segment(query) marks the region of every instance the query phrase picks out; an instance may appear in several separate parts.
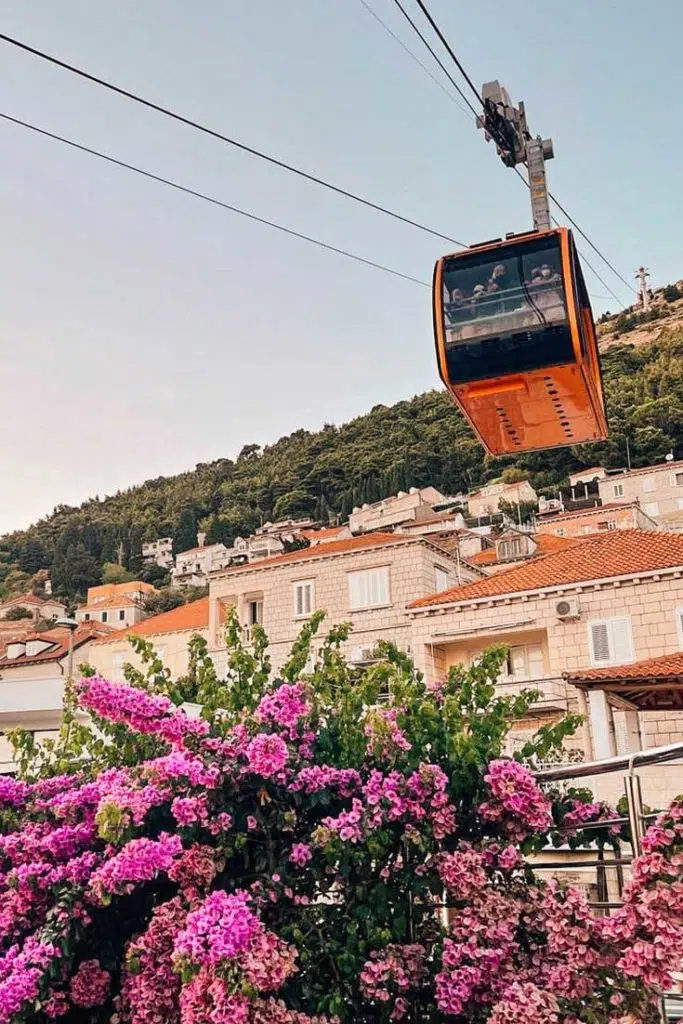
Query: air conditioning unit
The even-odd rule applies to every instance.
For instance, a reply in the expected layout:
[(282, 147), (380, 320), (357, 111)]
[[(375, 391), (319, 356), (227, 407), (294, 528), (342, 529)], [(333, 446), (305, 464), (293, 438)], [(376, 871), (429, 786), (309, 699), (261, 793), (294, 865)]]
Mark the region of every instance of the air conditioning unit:
[(556, 603), (555, 609), (557, 617), (562, 620), (577, 618), (580, 616), (580, 612), (579, 601), (576, 599), (562, 599)]

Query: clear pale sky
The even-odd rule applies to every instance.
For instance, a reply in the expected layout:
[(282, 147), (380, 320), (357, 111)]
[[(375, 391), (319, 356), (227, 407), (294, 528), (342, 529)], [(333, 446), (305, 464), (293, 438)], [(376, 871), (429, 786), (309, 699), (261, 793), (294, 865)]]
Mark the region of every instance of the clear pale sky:
[[(24, 526), (61, 503), (73, 503), (223, 456), (234, 456), (245, 443), (267, 443), (300, 427), (316, 429), (437, 386), (428, 290), (321, 251), (0, 121), (0, 358), (1, 362), (0, 531)], [(530, 225), (526, 191), (470, 122), (385, 33), (357, 0), (97, 0), (3, 0), (1, 30), (469, 243)], [(455, 2), (431, 0), (431, 7), (476, 83), (498, 77), (516, 100), (525, 99), (532, 131), (554, 137), (556, 159), (548, 165), (551, 189), (629, 280), (640, 263), (649, 265), (654, 285), (683, 277), (680, 213), (683, 147), (675, 122), (680, 106), (683, 5), (677, 0), (543, 0)], [(0, 43), (0, 110), (428, 281), (434, 261), (449, 245), (358, 207)], [(391, 0), (367, 0), (413, 49), (423, 55)], [(596, 313), (617, 305), (588, 272)], [(605, 280), (627, 301), (626, 289), (598, 262)]]

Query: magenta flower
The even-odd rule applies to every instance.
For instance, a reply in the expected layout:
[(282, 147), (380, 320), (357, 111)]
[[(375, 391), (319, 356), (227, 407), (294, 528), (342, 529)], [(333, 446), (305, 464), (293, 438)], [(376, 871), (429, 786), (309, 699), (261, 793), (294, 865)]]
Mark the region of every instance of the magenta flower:
[(288, 757), (288, 747), (282, 738), (276, 735), (260, 733), (252, 740), (247, 748), (247, 756), (249, 767), (254, 773), (267, 778), (277, 774), (285, 767)]
[(92, 959), (81, 963), (76, 973), (71, 980), (70, 987), (70, 995), (74, 1004), (85, 1008), (90, 1008), (102, 1005), (108, 996), (111, 983), (111, 977), (108, 971), (101, 968), (97, 960)]

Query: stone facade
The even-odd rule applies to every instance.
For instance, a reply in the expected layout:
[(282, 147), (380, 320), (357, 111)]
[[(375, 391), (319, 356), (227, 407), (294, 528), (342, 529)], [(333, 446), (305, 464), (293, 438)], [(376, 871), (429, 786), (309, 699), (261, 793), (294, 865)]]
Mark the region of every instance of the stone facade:
[[(419, 597), (456, 584), (459, 576), (464, 583), (475, 578), (473, 570), (459, 564), (453, 554), (424, 539), (395, 535), (376, 535), (371, 537), (326, 544), (262, 562), (232, 568), (212, 578), (210, 588), (209, 644), (212, 648), (220, 649), (222, 636), (221, 622), (228, 607), (235, 606), (247, 633), (254, 620), (260, 622), (267, 632), (270, 644), (269, 651), (275, 670), (283, 664), (302, 626), (313, 611), (323, 610), (327, 613), (324, 627), (349, 621), (354, 626), (346, 654), (353, 660), (362, 661), (379, 639), (389, 640), (406, 650), (411, 644), (411, 624), (406, 614), (407, 604)], [(353, 607), (352, 590), (361, 580), (350, 581), (351, 574), (376, 571), (373, 585), (380, 588), (371, 607)]]
[(634, 470), (618, 475), (611, 475), (598, 482), (600, 498), (604, 504), (619, 502), (638, 502), (645, 513), (658, 520), (683, 518), (683, 461), (673, 461)]
[(614, 502), (603, 506), (556, 514), (536, 517), (535, 528), (539, 534), (553, 534), (557, 536), (570, 538), (584, 536), (597, 532), (620, 529), (654, 530), (659, 528), (658, 522), (652, 517), (644, 512), (642, 508), (637, 502), (619, 503)]
[(499, 511), (501, 500), (512, 504), (529, 503), (535, 503), (538, 499), (537, 493), (528, 480), (510, 484), (500, 483), (491, 484), (471, 493), (468, 498), (469, 517), (473, 518), (493, 515)]

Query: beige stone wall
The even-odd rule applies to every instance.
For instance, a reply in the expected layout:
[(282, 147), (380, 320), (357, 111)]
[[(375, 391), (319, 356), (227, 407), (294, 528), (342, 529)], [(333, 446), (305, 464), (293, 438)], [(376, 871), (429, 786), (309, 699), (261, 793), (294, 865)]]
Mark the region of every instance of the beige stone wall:
[[(118, 682), (122, 679), (122, 665), (128, 663), (140, 668), (141, 664), (140, 658), (134, 652), (128, 639), (123, 638), (115, 641), (97, 642), (90, 647), (87, 659), (80, 658), (81, 662), (86, 660), (104, 677)], [(166, 666), (170, 669), (172, 678), (177, 678), (187, 673), (189, 652), (188, 645), (192, 635), (199, 634), (208, 640), (208, 629), (201, 630), (188, 630), (152, 635), (145, 635), (144, 639), (152, 643)]]
[(528, 480), (512, 484), (497, 484), (491, 485), (471, 494), (468, 499), (469, 517), (485, 516), (495, 513), (499, 510), (501, 500), (512, 503), (533, 502), (537, 501), (537, 494)]
[[(683, 579), (680, 574), (662, 573), (642, 580), (615, 584), (599, 584), (527, 597), (512, 597), (438, 609), (430, 613), (412, 613), (412, 643), (413, 657), (429, 678), (438, 678), (452, 664), (469, 662), (473, 656), (494, 643), (516, 644), (540, 644), (543, 650), (544, 672), (550, 679), (559, 680), (562, 675), (591, 667), (589, 624), (590, 620), (630, 616), (633, 644), (633, 660), (637, 661), (676, 652), (683, 648), (683, 641), (679, 625), (679, 610), (683, 608)], [(644, 746), (657, 746), (683, 740), (683, 714), (675, 712), (652, 712), (641, 716)], [(580, 618), (563, 621), (557, 618), (554, 607), (560, 598), (577, 598), (580, 609)], [(562, 683), (566, 687), (568, 708), (579, 710), (579, 696), (574, 688)], [(618, 739), (622, 728), (618, 711), (615, 724)], [(556, 699), (558, 682), (549, 691)], [(683, 770), (677, 787), (683, 790)], [(522, 681), (519, 688), (530, 685), (528, 681)]]
[[(351, 621), (354, 629), (347, 648), (350, 654), (357, 648), (374, 646), (379, 639), (390, 640), (405, 649), (411, 644), (411, 624), (406, 614), (407, 605), (415, 599), (436, 592), (436, 565), (449, 570), (453, 586), (458, 582), (458, 565), (453, 555), (423, 540), (407, 541), (327, 556), (324, 545), (319, 546), (320, 556), (259, 568), (258, 563), (233, 569), (210, 581), (210, 603), (209, 642), (212, 647), (221, 645), (220, 617), (228, 605), (235, 605), (242, 622), (247, 622), (248, 601), (263, 601), (263, 625), (269, 637), (271, 658), (276, 669), (283, 664), (306, 618), (295, 616), (295, 583), (310, 580), (314, 586), (314, 610), (325, 610), (327, 615), (321, 634), (331, 625)], [(386, 566), (389, 574), (389, 601), (382, 607), (353, 610), (349, 603), (349, 573)], [(472, 573), (461, 566), (461, 580), (466, 581), (474, 578)]]
[(551, 534), (571, 538), (580, 537), (609, 529), (638, 529), (649, 530), (658, 528), (656, 523), (634, 506), (626, 506), (622, 508), (610, 508), (594, 510), (581, 515), (541, 517), (536, 520), (536, 531), (541, 534)]
[[(680, 511), (682, 506), (678, 503), (683, 501), (683, 461), (654, 467), (648, 472), (640, 472), (609, 477), (599, 482), (599, 492), (603, 503), (618, 501), (631, 502), (638, 500), (645, 512), (656, 517)], [(657, 510), (649, 509), (647, 505), (657, 505)]]

